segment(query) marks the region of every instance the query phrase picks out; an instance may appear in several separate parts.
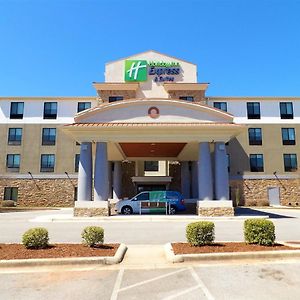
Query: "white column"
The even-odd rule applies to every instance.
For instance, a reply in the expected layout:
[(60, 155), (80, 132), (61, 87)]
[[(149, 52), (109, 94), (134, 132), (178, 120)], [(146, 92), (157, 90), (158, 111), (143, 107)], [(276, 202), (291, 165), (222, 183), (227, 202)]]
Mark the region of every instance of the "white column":
[(181, 166), (181, 191), (185, 199), (189, 199), (190, 197), (190, 178), (189, 165), (188, 161), (182, 161), (180, 162)]
[(92, 146), (91, 142), (83, 142), (82, 144), (81, 142), (80, 152), (80, 156), (78, 174), (78, 185), (77, 200), (80, 201), (91, 201), (92, 199)]
[(228, 200), (229, 198), (229, 183), (228, 172), (227, 157), (225, 144), (222, 142), (216, 142), (215, 145), (214, 153), (215, 161), (215, 195), (217, 200)]
[(94, 176), (94, 200), (97, 201), (104, 201), (108, 200), (109, 191), (108, 170), (107, 148), (107, 143), (103, 142), (97, 142), (96, 147), (95, 167)]
[(198, 199), (199, 198), (198, 193), (198, 161), (192, 161), (191, 179), (192, 185), (192, 196), (194, 199)]
[(113, 199), (120, 199), (121, 197), (121, 190), (122, 176), (121, 171), (122, 173), (121, 167), (121, 163), (120, 161), (116, 161), (114, 162), (113, 177)]
[(198, 163), (198, 189), (199, 199), (202, 200), (212, 200), (213, 198), (213, 194), (212, 173), (211, 158), (209, 144), (208, 142), (201, 142), (200, 144), (199, 142)]

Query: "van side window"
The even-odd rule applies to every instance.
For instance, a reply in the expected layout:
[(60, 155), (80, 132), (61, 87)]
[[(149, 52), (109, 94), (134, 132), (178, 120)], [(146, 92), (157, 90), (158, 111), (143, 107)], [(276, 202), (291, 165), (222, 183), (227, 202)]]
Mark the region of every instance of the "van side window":
[(146, 193), (141, 193), (141, 194), (137, 196), (137, 200), (140, 201), (149, 200), (149, 192), (144, 192)]

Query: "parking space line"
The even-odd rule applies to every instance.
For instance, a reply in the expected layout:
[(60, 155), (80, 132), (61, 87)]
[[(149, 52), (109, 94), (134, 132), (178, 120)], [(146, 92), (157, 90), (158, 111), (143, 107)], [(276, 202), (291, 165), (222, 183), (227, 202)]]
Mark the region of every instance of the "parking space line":
[(123, 267), (122, 269), (119, 270), (115, 283), (113, 289), (111, 297), (111, 300), (117, 300), (118, 294), (119, 290), (120, 292), (120, 287), (122, 282), (124, 271)]
[(123, 288), (119, 289), (119, 292), (131, 289), (132, 288), (151, 282), (164, 278), (168, 277), (181, 272), (186, 271), (189, 269), (185, 268), (183, 269), (182, 269), (172, 272), (159, 276), (140, 282), (137, 283)]
[(169, 300), (174, 299), (178, 297), (193, 291), (197, 289), (201, 289), (201, 286), (200, 285), (196, 285), (196, 286), (190, 288), (182, 291), (178, 293), (172, 295), (165, 298), (162, 299), (164, 300)]
[(198, 284), (204, 293), (208, 300), (213, 300), (215, 299), (210, 292), (198, 275), (195, 271), (193, 267), (189, 267), (190, 273), (191, 271), (192, 276), (194, 279)]

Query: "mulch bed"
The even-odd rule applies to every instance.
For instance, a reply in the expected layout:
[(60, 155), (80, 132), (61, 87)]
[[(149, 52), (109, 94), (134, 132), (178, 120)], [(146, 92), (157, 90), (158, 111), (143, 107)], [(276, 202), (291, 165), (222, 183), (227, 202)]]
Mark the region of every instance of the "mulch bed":
[(56, 258), (79, 257), (83, 257), (106, 256), (114, 256), (120, 244), (106, 244), (101, 246), (95, 247), (89, 247), (82, 244), (54, 244), (45, 249), (27, 249), (21, 244), (0, 244), (0, 260), (24, 259), (45, 258)]
[(284, 245), (278, 244), (273, 245), (275, 246), (264, 246), (253, 244), (248, 244), (241, 242), (226, 242), (222, 243), (215, 243), (211, 245), (201, 246), (192, 246), (187, 243), (171, 243), (175, 254), (189, 254), (208, 253), (212, 253), (235, 252), (241, 252), (262, 251), (288, 250), (300, 250), (300, 248), (290, 247)]

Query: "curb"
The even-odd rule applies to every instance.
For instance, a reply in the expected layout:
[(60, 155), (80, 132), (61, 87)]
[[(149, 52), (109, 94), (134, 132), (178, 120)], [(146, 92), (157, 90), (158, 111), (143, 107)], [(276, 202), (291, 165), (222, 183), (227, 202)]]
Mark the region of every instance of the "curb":
[[(240, 259), (262, 259), (277, 258), (281, 259), (288, 258), (300, 258), (300, 250), (288, 250), (266, 251), (244, 252), (228, 253), (230, 252), (222, 253), (214, 253), (192, 254), (175, 254), (172, 247), (171, 243), (167, 243), (164, 247), (167, 260), (172, 263), (176, 263), (190, 261), (222, 261)], [(290, 246), (290, 244), (287, 245)]]
[(95, 257), (87, 257), (65, 258), (50, 258), (28, 259), (2, 260), (0, 260), (0, 268), (15, 267), (29, 267), (33, 266), (37, 267), (42, 266), (65, 266), (74, 264), (75, 265), (86, 265), (99, 264), (108, 265), (117, 264), (122, 261), (127, 250), (127, 246), (124, 244), (120, 244), (114, 256), (111, 257), (107, 256), (99, 257), (101, 256)]

